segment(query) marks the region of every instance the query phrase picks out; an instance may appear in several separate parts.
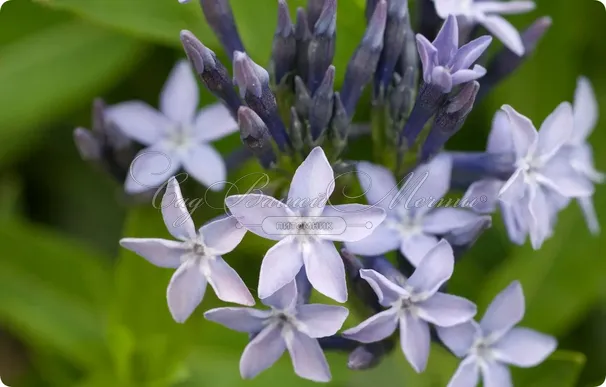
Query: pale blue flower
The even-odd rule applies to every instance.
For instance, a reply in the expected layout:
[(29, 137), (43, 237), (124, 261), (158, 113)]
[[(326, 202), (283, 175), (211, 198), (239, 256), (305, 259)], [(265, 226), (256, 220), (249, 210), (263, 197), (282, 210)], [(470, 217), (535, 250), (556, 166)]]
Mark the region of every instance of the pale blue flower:
[(120, 240), (121, 246), (133, 251), (158, 267), (177, 269), (170, 281), (167, 292), (168, 307), (173, 317), (177, 322), (185, 322), (202, 300), (209, 283), (220, 300), (247, 305), (255, 305), (254, 300), (247, 287), (235, 270), (226, 263), (221, 256), (235, 249), (244, 237), (247, 230), (240, 226), (234, 217), (226, 217), (208, 223), (197, 230), (187, 209), (178, 184), (175, 178), (170, 178), (162, 202), (162, 214), (168, 230), (178, 241), (153, 238), (124, 238)]
[(343, 333), (344, 337), (367, 343), (380, 341), (392, 335), (399, 325), (401, 348), (408, 361), (417, 372), (422, 372), (425, 368), (429, 357), (430, 345), (430, 324), (445, 327), (461, 324), (473, 318), (477, 311), (476, 306), (471, 302), (463, 298), (439, 292), (440, 287), (452, 276), (454, 268), (454, 257), (452, 247), (443, 239), (423, 259), (411, 277), (403, 283), (394, 283), (376, 271), (364, 269), (360, 270), (361, 277), (366, 280), (376, 293), (382, 306), (390, 308), (375, 315), (353, 328), (347, 330)]
[(358, 177), (369, 204), (386, 209), (387, 219), (373, 231), (370, 236), (357, 242), (346, 242), (346, 248), (354, 254), (369, 256), (380, 255), (397, 249), (416, 267), (428, 252), (439, 243), (439, 236), (465, 227), (477, 221), (480, 216), (469, 210), (455, 207), (443, 198), (449, 192), (451, 175), (451, 159), (446, 155), (439, 155), (430, 162), (422, 165), (408, 175), (400, 188), (392, 173), (386, 168), (366, 162), (360, 162), (357, 167)]
[(182, 168), (196, 180), (213, 190), (223, 189), (227, 173), (223, 157), (209, 143), (237, 131), (238, 125), (225, 106), (220, 103), (208, 106), (196, 113), (199, 101), (199, 91), (197, 82), (187, 61), (180, 61), (175, 67), (169, 77), (160, 96), (160, 112), (141, 101), (122, 102), (107, 109), (107, 118), (112, 121), (129, 137), (146, 146), (133, 160), (125, 184), (125, 190), (129, 193), (141, 193), (160, 186)]
[(523, 318), (525, 311), (525, 303), (522, 288), (519, 282), (515, 281), (493, 299), (480, 323), (472, 321), (451, 327), (437, 327), (438, 335), (444, 344), (458, 357), (464, 358), (458, 369), (450, 381), (447, 387), (474, 387), (478, 385), (481, 375), (484, 386), (499, 387), (513, 387), (508, 365), (520, 367), (533, 367), (544, 361), (557, 347), (557, 342), (555, 338), (526, 328), (515, 327)]
[[(225, 202), (234, 216), (250, 231), (262, 237), (279, 241), (266, 253), (261, 266), (258, 292), (260, 298), (266, 298), (293, 280), (304, 265), (312, 286), (321, 293), (339, 302), (345, 302), (347, 298), (347, 289), (343, 263), (333, 241), (356, 241), (367, 237), (385, 218), (385, 210), (357, 204), (349, 204), (334, 206), (325, 204), (335, 188), (334, 173), (321, 147), (315, 147), (293, 176), (286, 204), (270, 196), (255, 194), (229, 196)], [(321, 225), (319, 229), (299, 229), (298, 225), (304, 225), (308, 223)], [(294, 230), (284, 228), (285, 223), (297, 225)], [(326, 230), (323, 226), (333, 227)]]
[(296, 374), (303, 378), (318, 382), (328, 382), (331, 378), (329, 366), (317, 339), (333, 335), (341, 328), (349, 313), (345, 307), (316, 304), (297, 304), (297, 288), (294, 281), (261, 301), (272, 310), (260, 310), (249, 308), (218, 308), (206, 312), (205, 316), (208, 320), (216, 322), (236, 331), (248, 333), (254, 336), (243, 352), (240, 362), (240, 374), (245, 379), (253, 378), (271, 366), (288, 350)]

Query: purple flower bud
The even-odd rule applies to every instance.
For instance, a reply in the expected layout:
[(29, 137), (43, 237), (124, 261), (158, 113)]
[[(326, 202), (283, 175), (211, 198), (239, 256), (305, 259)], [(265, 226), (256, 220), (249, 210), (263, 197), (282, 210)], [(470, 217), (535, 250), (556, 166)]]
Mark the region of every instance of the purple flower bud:
[(389, 339), (358, 346), (355, 350), (350, 353), (348, 360), (347, 367), (352, 370), (364, 370), (371, 369), (379, 365), (384, 355), (390, 352), (395, 348), (394, 341)]
[(285, 0), (279, 0), (278, 7), (278, 23), (273, 42), (272, 51), (272, 60), (274, 71), (274, 75), (276, 84), (280, 84), (285, 76), (296, 68), (297, 43), (295, 37), (294, 27), (290, 18), (288, 6)]
[(385, 0), (380, 0), (370, 21), (364, 37), (360, 45), (349, 62), (343, 85), (341, 92), (341, 96), (346, 110), (349, 116), (353, 116), (356, 106), (365, 86), (371, 81), (377, 67), (383, 46), (383, 40), (387, 17), (387, 4)]
[(199, 0), (207, 22), (223, 46), (230, 59), (233, 60), (234, 51), (245, 51), (244, 47), (237, 29), (231, 8), (228, 0)]
[(297, 74), (305, 81), (307, 80), (307, 76), (309, 69), (309, 46), (312, 38), (312, 34), (308, 22), (306, 11), (300, 7), (297, 10), (297, 20), (295, 26), (296, 52), (297, 50), (296, 59)]
[(524, 53), (521, 57), (505, 47), (498, 53), (490, 63), (487, 69), (487, 75), (480, 80), (481, 88), (478, 99), (482, 99), (499, 83), (508, 77), (526, 61), (534, 52), (538, 43), (547, 31), (552, 26), (552, 19), (549, 17), (543, 17), (536, 20), (528, 29), (523, 32), (521, 36), (524, 47)]
[(192, 66), (208, 90), (219, 99), (223, 100), (230, 110), (233, 116), (237, 116), (238, 109), (243, 103), (234, 89), (229, 73), (223, 64), (217, 60), (215, 53), (202, 44), (191, 31), (183, 30), (180, 35), (182, 44)]
[(394, 72), (394, 79), (395, 87), (392, 88), (387, 97), (390, 116), (394, 123), (400, 123), (403, 119), (407, 117), (410, 112), (415, 101), (417, 76), (417, 72), (415, 68), (411, 66), (405, 72), (403, 77)]
[(382, 95), (392, 79), (396, 65), (406, 45), (406, 37), (412, 33), (410, 26), (410, 19), (408, 13), (408, 0), (391, 0), (387, 9), (387, 20), (386, 24), (383, 48), (376, 73), (376, 88), (375, 95)]
[(324, 8), (325, 0), (308, 0), (306, 13), (307, 15), (307, 20), (309, 25), (314, 26), (318, 20)]
[(259, 160), (262, 166), (267, 169), (270, 169), (277, 159), (273, 149), (271, 137), (267, 127), (261, 118), (250, 108), (243, 106), (238, 110), (238, 122), (240, 130), (240, 136), (243, 143)]
[(297, 114), (303, 119), (308, 119), (310, 110), (312, 105), (312, 99), (302, 79), (298, 75), (295, 78), (295, 106)]
[(320, 345), (323, 350), (328, 351), (344, 351), (348, 352), (354, 350), (360, 344), (353, 340), (345, 338), (340, 335), (336, 334), (331, 336), (320, 338), (318, 340)]
[(302, 152), (304, 145), (304, 134), (303, 125), (300, 119), (295, 107), (291, 107), (291, 120), (289, 130), (289, 135), (293, 149), (298, 152)]
[(335, 67), (331, 65), (327, 70), (323, 80), (320, 86), (313, 97), (311, 108), (309, 114), (309, 120), (311, 136), (313, 141), (320, 139), (327, 129), (333, 114), (333, 108), (334, 102), (333, 98), (334, 94), (334, 89)]
[(447, 96), (443, 91), (440, 86), (424, 83), (423, 83), (420, 88), (415, 104), (409, 118), (400, 134), (400, 144), (404, 144), (404, 139), (409, 148), (413, 146), (418, 136), (421, 132), (425, 125), (443, 103)]
[(452, 186), (461, 189), (467, 189), (469, 185), (475, 181), (490, 178), (507, 181), (515, 171), (515, 156), (513, 152), (500, 153), (480, 152), (448, 152), (453, 162), (452, 177)]
[(375, 11), (376, 5), (378, 4), (379, 0), (367, 0), (366, 3), (365, 13), (366, 19), (369, 23)]
[(326, 0), (321, 14), (314, 26), (313, 36), (309, 44), (308, 53), (309, 68), (307, 84), (313, 96), (323, 79), (326, 71), (331, 64), (335, 54), (337, 5), (337, 0)]
[(360, 270), (364, 269), (364, 265), (358, 257), (345, 249), (341, 249), (341, 256), (343, 260), (347, 276), (349, 278), (352, 285), (352, 289), (360, 300), (373, 311), (378, 312), (382, 309), (375, 292), (372, 289), (364, 279), (360, 275)]
[(348, 138), (351, 120), (347, 112), (343, 103), (339, 92), (335, 92), (334, 99), (334, 111), (332, 123), (331, 127), (332, 129), (332, 135), (333, 139), (345, 142)]
[(278, 147), (283, 151), (290, 145), (290, 141), (286, 132), (284, 125), (279, 116), (276, 100), (269, 86), (269, 75), (266, 70), (254, 62), (244, 52), (236, 52), (234, 55), (234, 80), (240, 89), (240, 93), (248, 105), (265, 123)]
[(421, 162), (426, 162), (441, 150), (448, 140), (460, 130), (467, 117), (471, 111), (480, 87), (479, 82), (475, 81), (466, 84), (455, 96), (450, 98), (438, 111), (432, 128), (421, 150)]

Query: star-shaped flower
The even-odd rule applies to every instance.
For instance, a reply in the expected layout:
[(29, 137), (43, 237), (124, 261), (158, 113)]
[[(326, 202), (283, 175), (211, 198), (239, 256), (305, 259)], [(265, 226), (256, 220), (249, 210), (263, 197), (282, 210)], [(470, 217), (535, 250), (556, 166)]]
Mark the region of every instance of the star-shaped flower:
[(398, 249), (416, 267), (421, 260), (439, 241), (439, 236), (464, 227), (476, 221), (479, 216), (471, 211), (439, 204), (450, 188), (451, 170), (451, 158), (445, 155), (438, 155), (430, 163), (419, 166), (406, 180), (399, 190), (394, 176), (386, 168), (365, 162), (359, 163), (357, 167), (359, 179), (369, 204), (384, 208), (387, 214), (386, 220), (368, 237), (359, 241), (346, 243), (347, 249), (353, 253), (366, 256), (379, 255)]
[(307, 158), (297, 169), (292, 180), (286, 204), (270, 196), (254, 194), (229, 196), (225, 202), (234, 216), (250, 231), (265, 238), (280, 241), (266, 253), (261, 266), (258, 292), (260, 298), (266, 298), (293, 280), (304, 265), (312, 286), (321, 293), (339, 302), (345, 302), (347, 298), (347, 290), (343, 262), (332, 241), (358, 241), (368, 236), (385, 218), (385, 211), (380, 208), (355, 204), (349, 204), (334, 206), (325, 204), (335, 188), (333, 171), (323, 151), (319, 146), (312, 150)]
[(510, 206), (524, 206), (517, 212), (525, 216), (528, 211), (530, 218), (526, 222), (533, 247), (539, 248), (545, 239), (551, 235), (554, 218), (558, 210), (557, 197), (572, 198), (587, 197), (593, 194), (594, 188), (591, 182), (573, 168), (567, 155), (560, 151), (572, 135), (574, 122), (572, 106), (568, 103), (562, 103), (543, 123), (539, 133), (528, 118), (521, 115), (507, 104), (502, 108), (508, 116), (516, 158), (516, 170), (499, 192), (499, 198)]
[(294, 281), (261, 301), (272, 310), (260, 310), (249, 308), (221, 308), (210, 310), (204, 314), (207, 319), (216, 322), (237, 331), (255, 335), (243, 352), (240, 362), (241, 376), (246, 379), (253, 378), (266, 369), (270, 367), (288, 350), (296, 374), (303, 378), (318, 382), (328, 382), (331, 378), (329, 366), (317, 339), (335, 334), (341, 327), (348, 315), (348, 311), (345, 307), (316, 304), (297, 304), (297, 288)]
[(510, 371), (506, 365), (512, 365), (520, 367), (533, 367), (544, 361), (557, 347), (557, 342), (555, 338), (526, 328), (515, 327), (523, 318), (525, 311), (525, 305), (523, 292), (519, 282), (515, 281), (495, 297), (479, 324), (472, 321), (452, 327), (437, 328), (438, 335), (442, 341), (457, 357), (464, 358), (447, 387), (477, 387), (481, 375), (485, 386), (513, 387)]
[(230, 252), (240, 243), (246, 232), (232, 216), (209, 222), (197, 231), (186, 207), (178, 184), (175, 178), (170, 178), (162, 202), (162, 215), (169, 232), (180, 241), (175, 241), (153, 238), (125, 238), (120, 241), (121, 246), (138, 254), (156, 266), (177, 269), (168, 286), (167, 295), (169, 309), (176, 322), (185, 322), (202, 300), (208, 283), (213, 289), (220, 300), (247, 305), (255, 305), (254, 300), (247, 287), (237, 273), (223, 259), (221, 255)]
[(459, 32), (457, 18), (449, 15), (434, 41), (430, 42), (422, 34), (417, 34), (417, 47), (423, 67), (423, 78), (426, 84), (438, 85), (444, 93), (449, 93), (454, 86), (472, 81), (482, 77), (486, 74), (486, 68), (476, 64), (473, 69), (469, 69), (488, 47), (493, 39), (489, 36), (482, 36), (470, 42), (459, 48)]
[(129, 193), (139, 193), (157, 188), (182, 168), (196, 180), (213, 190), (223, 190), (227, 172), (223, 158), (209, 143), (237, 131), (238, 125), (225, 106), (219, 103), (204, 108), (196, 114), (199, 101), (199, 91), (197, 82), (187, 61), (180, 61), (173, 70), (160, 96), (160, 112), (141, 101), (124, 102), (110, 107), (107, 112), (108, 119), (113, 121), (127, 136), (147, 146), (133, 160), (125, 185), (125, 190)]
[(473, 303), (463, 298), (437, 291), (452, 275), (454, 268), (454, 257), (452, 247), (443, 239), (437, 246), (430, 250), (410, 278), (403, 283), (394, 283), (375, 270), (360, 269), (360, 276), (368, 282), (375, 292), (382, 306), (390, 308), (371, 317), (359, 325), (344, 332), (344, 337), (367, 343), (380, 341), (392, 335), (399, 325), (402, 351), (416, 372), (422, 372), (425, 368), (429, 357), (430, 345), (430, 324), (445, 327), (457, 325), (470, 320), (477, 312), (476, 307)]
[(485, 27), (492, 34), (502, 41), (504, 45), (517, 55), (522, 56), (525, 50), (518, 30), (499, 14), (516, 14), (531, 11), (536, 7), (534, 1), (502, 1), (480, 0), (434, 0), (436, 11), (439, 16), (444, 19), (452, 15), (460, 17), (466, 22), (473, 24), (478, 23)]

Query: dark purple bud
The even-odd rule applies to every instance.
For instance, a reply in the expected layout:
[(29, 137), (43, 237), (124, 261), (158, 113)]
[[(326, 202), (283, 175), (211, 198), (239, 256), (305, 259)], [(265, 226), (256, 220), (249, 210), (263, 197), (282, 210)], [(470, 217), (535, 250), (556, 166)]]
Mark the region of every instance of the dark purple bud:
[(450, 97), (448, 100), (438, 111), (432, 128), (422, 147), (420, 162), (427, 162), (436, 154), (441, 151), (446, 142), (460, 130), (472, 109), (480, 86), (478, 81), (466, 83), (454, 97)]
[(202, 44), (191, 31), (183, 30), (180, 35), (182, 44), (189, 60), (199, 77), (209, 91), (218, 98), (223, 100), (235, 118), (242, 102), (234, 88), (231, 78), (226, 68), (221, 62), (217, 60), (215, 53)]
[(378, 3), (372, 18), (368, 25), (365, 35), (360, 45), (350, 60), (341, 92), (341, 97), (346, 110), (349, 116), (352, 117), (359, 99), (365, 87), (372, 79), (377, 67), (383, 46), (383, 39), (385, 31), (387, 12), (387, 4), (385, 0), (382, 0)]
[(321, 14), (314, 26), (313, 36), (309, 44), (308, 51), (308, 57), (309, 67), (307, 85), (313, 95), (323, 79), (326, 71), (331, 64), (335, 54), (337, 5), (337, 0), (326, 0)]
[(373, 368), (380, 364), (383, 357), (394, 349), (395, 345), (392, 339), (386, 339), (381, 341), (373, 343), (358, 346), (355, 350), (350, 353), (347, 365), (350, 370), (365, 370)]
[(86, 161), (100, 161), (101, 157), (101, 149), (100, 145), (95, 137), (94, 137), (92, 132), (86, 129), (82, 128), (76, 128), (73, 134), (76, 147), (82, 159)]
[(268, 128), (260, 117), (251, 109), (245, 106), (241, 106), (238, 112), (238, 122), (240, 130), (240, 137), (243, 143), (257, 158), (265, 169), (269, 169), (275, 164), (277, 159), (273, 149), (271, 137)]
[(309, 112), (309, 122), (313, 142), (320, 139), (326, 131), (333, 115), (334, 95), (334, 89), (335, 67), (331, 65), (327, 70), (323, 80), (320, 86), (313, 97), (310, 111)]
[(296, 66), (298, 75), (305, 81), (307, 80), (307, 76), (309, 69), (309, 46), (312, 38), (312, 34), (308, 22), (307, 16), (305, 10), (302, 8), (297, 8), (297, 19), (295, 27), (296, 51), (297, 51), (296, 58)]
[(370, 22), (375, 11), (376, 5), (378, 4), (379, 0), (366, 0), (366, 3), (365, 14), (367, 22)]
[(285, 151), (288, 146), (290, 146), (290, 142), (284, 125), (280, 118), (275, 97), (270, 88), (269, 83), (269, 74), (264, 68), (258, 65), (243, 52), (236, 52), (234, 55), (234, 80), (240, 89), (240, 93), (248, 105), (263, 121), (267, 126), (271, 135), (281, 151)]
[(310, 110), (312, 105), (312, 99), (309, 92), (302, 79), (298, 75), (295, 78), (295, 107), (298, 114), (302, 119), (308, 119)]
[(275, 80), (276, 84), (280, 84), (285, 76), (296, 69), (297, 41), (296, 43), (294, 27), (290, 18), (288, 6), (285, 0), (279, 0), (278, 5), (278, 23), (273, 42), (272, 51), (272, 60)]
[(293, 149), (297, 152), (301, 152), (304, 147), (304, 135), (303, 124), (300, 119), (295, 107), (291, 107), (291, 120), (289, 128), (289, 137), (290, 137)]
[(306, 11), (308, 24), (311, 26), (315, 25), (321, 14), (324, 7), (325, 0), (308, 0), (307, 5), (307, 9)]
[(334, 109), (333, 118), (331, 124), (331, 136), (335, 154), (338, 155), (342, 152), (346, 145), (351, 126), (351, 120), (342, 102), (339, 92), (335, 92), (334, 99)]
[(409, 67), (405, 72), (403, 77), (396, 73), (394, 75), (394, 87), (392, 88), (387, 96), (389, 112), (391, 119), (395, 123), (399, 123), (409, 115), (415, 100), (417, 76), (418, 76), (416, 69), (413, 67)]
[(326, 351), (344, 351), (349, 352), (355, 349), (360, 343), (356, 341), (342, 337), (342, 336), (337, 334), (332, 336), (320, 338), (319, 337), (318, 341), (322, 349)]
[(489, 178), (507, 181), (515, 171), (515, 156), (514, 152), (508, 153), (465, 152), (449, 152), (453, 164), (452, 173), (452, 186), (458, 189), (466, 190), (470, 184), (476, 181)]
[(396, 66), (401, 57), (402, 52), (405, 51), (407, 35), (413, 33), (410, 29), (410, 19), (408, 13), (408, 0), (390, 0), (387, 12), (387, 22), (385, 31), (383, 48), (376, 72), (376, 78), (375, 97), (381, 97), (390, 83), (393, 77)]
[(341, 256), (343, 260), (347, 276), (350, 280), (352, 288), (358, 299), (362, 301), (366, 307), (370, 307), (373, 311), (378, 312), (382, 310), (382, 308), (375, 293), (367, 282), (360, 275), (360, 270), (365, 268), (363, 264), (357, 256), (342, 248), (341, 252)]
[(482, 99), (499, 83), (508, 77), (524, 63), (534, 52), (538, 43), (552, 25), (552, 19), (549, 17), (542, 17), (537, 20), (526, 30), (521, 35), (522, 41), (524, 45), (524, 55), (520, 57), (505, 47), (498, 53), (494, 57), (487, 68), (487, 74), (480, 80), (481, 90), (478, 99)]
[(409, 118), (400, 134), (400, 144), (404, 144), (409, 148), (413, 146), (418, 136), (422, 131), (425, 125), (431, 118), (446, 99), (447, 95), (442, 90), (439, 86), (425, 83), (423, 83), (420, 88), (415, 104)]
[(207, 22), (223, 46), (230, 59), (233, 60), (234, 51), (245, 51), (244, 47), (237, 29), (233, 14), (228, 0), (199, 0)]

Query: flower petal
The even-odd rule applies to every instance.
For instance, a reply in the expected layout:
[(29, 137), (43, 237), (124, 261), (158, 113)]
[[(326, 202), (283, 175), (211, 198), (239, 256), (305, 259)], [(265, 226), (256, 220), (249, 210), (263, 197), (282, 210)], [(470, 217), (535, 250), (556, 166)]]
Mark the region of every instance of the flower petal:
[(503, 17), (495, 15), (485, 15), (480, 20), (481, 24), (492, 34), (500, 40), (506, 47), (517, 55), (520, 56), (524, 55), (525, 49), (520, 35), (516, 28)]
[(502, 110), (498, 110), (493, 118), (491, 131), (488, 138), (486, 151), (493, 154), (514, 152), (514, 146), (510, 121), (506, 112)]
[(479, 326), (475, 321), (472, 320), (461, 324), (449, 327), (436, 327), (436, 331), (440, 339), (447, 348), (457, 357), (463, 357), (468, 354), (477, 337), (481, 334)]
[(171, 72), (167, 81), (160, 95), (160, 110), (175, 123), (183, 125), (190, 125), (193, 121), (194, 117), (199, 101), (199, 93), (198, 84), (188, 61), (186, 60), (180, 60), (175, 66)]
[(108, 107), (106, 111), (106, 119), (112, 122), (128, 137), (145, 145), (152, 145), (158, 143), (167, 132), (173, 125), (170, 120), (161, 113), (145, 103), (140, 101), (130, 101)]
[(575, 170), (566, 154), (558, 154), (551, 158), (547, 163), (540, 171), (540, 175), (537, 176), (537, 180), (541, 183), (556, 191), (561, 195), (568, 198), (588, 197), (593, 195), (595, 191), (593, 183), (584, 175)]
[(347, 289), (344, 265), (342, 260), (337, 250), (332, 242), (317, 239), (309, 243), (303, 250), (303, 258), (308, 278), (313, 287), (318, 291), (328, 297), (342, 303), (347, 300)]
[(579, 77), (574, 99), (574, 130), (570, 142), (575, 145), (580, 145), (587, 141), (587, 139), (596, 126), (599, 113), (599, 109), (594, 91), (589, 80), (584, 77)]
[(298, 301), (299, 291), (296, 280), (290, 282), (269, 296), (261, 299), (262, 303), (274, 309), (281, 311), (293, 311)]
[(477, 361), (474, 357), (468, 357), (461, 362), (455, 373), (449, 382), (447, 387), (476, 387), (479, 382), (479, 367)]
[(253, 194), (228, 196), (225, 200), (225, 204), (240, 223), (243, 226), (248, 230), (266, 239), (279, 240), (283, 239), (284, 235), (278, 231), (277, 222), (284, 222), (286, 217), (294, 217), (294, 213), (283, 203), (272, 197), (264, 195)]
[(554, 352), (557, 346), (557, 341), (554, 337), (526, 328), (514, 328), (506, 334), (492, 347), (494, 355), (499, 361), (521, 367), (533, 367), (543, 362), (550, 354)]
[(490, 362), (486, 362), (481, 368), (483, 379), (483, 387), (512, 387), (513, 384), (510, 371), (507, 366), (498, 362), (492, 361)]
[(453, 81), (451, 72), (443, 66), (437, 66), (433, 68), (431, 75), (431, 84), (438, 86), (442, 92), (446, 94), (451, 92), (453, 87)]
[(238, 131), (239, 129), (238, 124), (229, 111), (222, 103), (214, 103), (216, 104), (209, 105), (200, 110), (195, 120), (194, 129), (195, 131), (194, 136), (198, 141), (209, 142), (221, 139)]
[(386, 210), (394, 209), (391, 202), (398, 191), (397, 183), (391, 171), (385, 167), (367, 162), (358, 162), (356, 166), (358, 179), (369, 204), (372, 205), (378, 205)]
[(423, 69), (423, 78), (426, 83), (431, 83), (431, 77), (434, 69), (437, 64), (437, 60), (438, 52), (436, 48), (421, 34), (416, 35), (417, 48), (422, 65)]
[(224, 188), (227, 175), (226, 165), (221, 154), (210, 145), (202, 144), (197, 144), (190, 149), (183, 157), (183, 167), (194, 179), (210, 189), (214, 191), (220, 191)]
[(492, 37), (488, 36), (482, 36), (460, 47), (450, 63), (451, 71), (455, 73), (461, 70), (469, 69), (484, 52), (488, 47), (492, 41)]
[(204, 313), (206, 319), (222, 325), (228, 328), (239, 332), (250, 333), (259, 333), (265, 326), (265, 321), (271, 315), (271, 311), (263, 311), (251, 308), (233, 307), (223, 307), (210, 310)]
[(131, 163), (125, 184), (125, 191), (131, 194), (135, 194), (158, 189), (181, 168), (181, 161), (173, 151), (162, 146), (158, 145), (149, 147), (142, 150), (137, 154)]
[(477, 221), (480, 216), (466, 209), (454, 208), (436, 208), (436, 209), (427, 214), (423, 219), (423, 231), (429, 234), (443, 235), (457, 229), (465, 227)]
[(177, 239), (184, 240), (192, 239), (196, 237), (196, 230), (192, 219), (183, 196), (178, 181), (173, 177), (168, 180), (161, 204), (163, 220), (170, 234)]
[(475, 65), (472, 69), (464, 69), (457, 71), (452, 74), (452, 82), (453, 86), (462, 84), (476, 80), (483, 77), (487, 71), (483, 66), (479, 65)]
[(380, 273), (374, 270), (368, 269), (360, 269), (360, 277), (364, 279), (371, 287), (377, 296), (380, 304), (386, 307), (390, 306), (396, 302), (401, 298), (409, 295), (409, 293)]
[(509, 205), (518, 205), (520, 199), (524, 197), (527, 191), (527, 185), (524, 178), (524, 174), (521, 169), (517, 169), (509, 179), (509, 180), (502, 185), (498, 194), (499, 199), (503, 202)]
[(509, 331), (513, 327), (521, 321), (525, 312), (525, 301), (522, 287), (519, 281), (513, 281), (510, 285), (498, 294), (493, 300), (489, 306), (480, 322), (480, 326), (485, 336), (489, 335), (495, 340)]
[(380, 341), (392, 335), (395, 331), (398, 325), (398, 318), (397, 309), (393, 308), (381, 312), (372, 316), (358, 325), (343, 332), (341, 336), (364, 343), (371, 343)]
[(349, 313), (347, 308), (339, 306), (316, 304), (307, 304), (299, 306), (296, 316), (298, 323), (302, 324), (301, 330), (310, 337), (315, 338), (327, 337), (336, 334), (347, 318)]
[(355, 254), (366, 256), (381, 255), (399, 248), (401, 244), (399, 233), (395, 229), (388, 227), (385, 223), (381, 223), (369, 236), (361, 240), (354, 242), (346, 242), (345, 245), (349, 251)]
[(501, 109), (506, 113), (509, 120), (509, 129), (512, 137), (513, 143), (517, 158), (520, 159), (524, 158), (533, 152), (537, 145), (539, 135), (536, 129), (530, 120), (516, 111), (510, 105), (504, 105)]
[(286, 285), (293, 281), (303, 265), (303, 257), (301, 251), (301, 247), (297, 240), (291, 237), (287, 237), (276, 244), (268, 250), (262, 262), (260, 272), (258, 292), (259, 298), (263, 299), (267, 298)]
[(529, 198), (529, 211), (530, 217), (526, 219), (528, 223), (528, 229), (532, 245), (535, 250), (538, 250), (546, 239), (551, 236), (553, 231), (552, 216), (554, 214), (554, 210), (551, 206), (545, 188), (536, 185), (531, 186)]
[(569, 141), (572, 135), (574, 128), (574, 122), (572, 106), (567, 102), (563, 102), (545, 119), (539, 131), (537, 153), (542, 159), (547, 160), (557, 153), (565, 143)]
[(301, 208), (297, 208), (301, 214), (309, 216), (318, 216), (323, 212), (324, 206), (319, 203), (326, 203), (335, 188), (334, 173), (331, 166), (326, 157), (322, 148), (316, 147), (310, 153), (301, 165), (296, 170), (292, 180), (288, 195), (289, 202), (297, 202), (310, 201), (315, 204)]
[(181, 323), (185, 322), (201, 302), (205, 293), (207, 282), (196, 260), (190, 259), (183, 263), (177, 270), (172, 277), (168, 286), (167, 295), (169, 309), (175, 321)]
[(296, 374), (303, 378), (318, 382), (326, 382), (330, 381), (331, 377), (330, 369), (324, 354), (317, 340), (310, 337), (296, 330), (291, 330), (293, 331), (285, 336), (286, 345), (290, 354), (293, 366)]
[(181, 242), (154, 238), (124, 238), (119, 241), (121, 246), (136, 253), (158, 267), (169, 268), (178, 268), (181, 264), (181, 257), (190, 252), (189, 248)]
[(318, 235), (320, 238), (333, 241), (356, 242), (364, 239), (373, 233), (385, 219), (386, 213), (382, 208), (358, 204), (346, 204), (342, 205), (329, 205), (325, 207), (322, 217), (337, 217), (343, 219), (346, 227), (340, 235), (335, 232)]
[(234, 216), (227, 216), (220, 219), (214, 220), (206, 224), (200, 228), (199, 232), (203, 238), (205, 246), (212, 250), (212, 255), (220, 255), (228, 253), (234, 250), (242, 240), (247, 231)]
[(600, 225), (597, 216), (596, 210), (593, 201), (592, 197), (587, 197), (583, 198), (579, 198), (577, 201), (582, 210), (584, 217), (590, 231), (594, 235), (598, 235), (600, 232)]
[(496, 179), (485, 179), (483, 180), (479, 180), (471, 184), (465, 194), (462, 200), (467, 205), (475, 212), (481, 214), (489, 214), (496, 211), (498, 202), (498, 195), (504, 183), (503, 181)]
[(225, 262), (219, 255), (207, 261), (209, 270), (207, 277), (208, 282), (212, 287), (220, 300), (244, 305), (251, 306), (256, 304), (248, 288), (236, 271)]
[(240, 371), (242, 379), (251, 379), (257, 376), (258, 374), (272, 366), (282, 355), (286, 349), (285, 343), (282, 337), (281, 328), (278, 324), (272, 324), (264, 329), (253, 339), (249, 343), (244, 350), (240, 360)]
[(452, 15), (449, 15), (444, 22), (435, 39), (432, 44), (437, 49), (438, 55), (438, 63), (443, 66), (446, 66), (456, 54), (459, 47), (459, 30), (456, 16)]
[(446, 240), (442, 239), (435, 247), (430, 250), (417, 267), (413, 274), (408, 281), (408, 285), (413, 288), (417, 292), (422, 292), (426, 294), (434, 294), (452, 275), (454, 268), (454, 254), (451, 246)]
[(471, 320), (477, 314), (477, 308), (475, 304), (464, 298), (448, 294), (438, 292), (428, 299), (422, 302), (416, 304), (419, 316), (424, 320), (435, 325), (445, 327), (454, 326)]
[(528, 232), (528, 227), (524, 220), (523, 216), (521, 213), (522, 210), (519, 205), (512, 206), (502, 203), (500, 207), (504, 223), (510, 240), (517, 245), (524, 245)]
[(402, 351), (414, 370), (419, 373), (425, 370), (429, 356), (430, 346), (430, 334), (429, 325), (424, 321), (408, 312), (401, 314), (400, 321), (400, 339)]
[(433, 235), (421, 234), (416, 234), (411, 236), (403, 238), (401, 243), (400, 250), (405, 257), (413, 266), (417, 267), (424, 258), (433, 248), (437, 246), (439, 239)]

